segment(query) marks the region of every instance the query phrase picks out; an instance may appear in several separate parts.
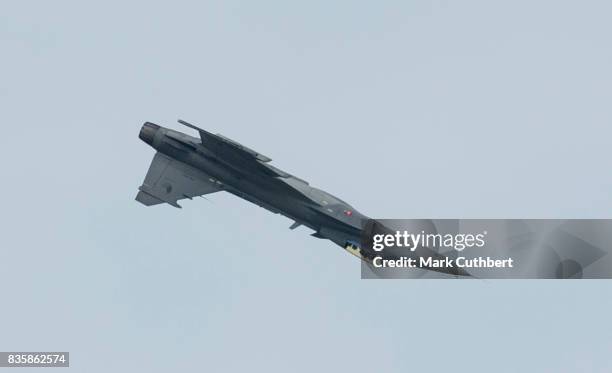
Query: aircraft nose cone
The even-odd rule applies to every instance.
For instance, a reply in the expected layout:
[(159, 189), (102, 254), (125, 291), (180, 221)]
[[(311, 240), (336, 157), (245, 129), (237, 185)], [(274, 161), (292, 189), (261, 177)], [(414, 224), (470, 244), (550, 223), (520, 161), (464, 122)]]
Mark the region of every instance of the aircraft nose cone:
[(160, 127), (161, 126), (159, 126), (153, 123), (148, 122), (144, 123), (141, 129), (139, 134), (139, 138), (149, 145), (153, 145), (153, 141), (156, 134)]

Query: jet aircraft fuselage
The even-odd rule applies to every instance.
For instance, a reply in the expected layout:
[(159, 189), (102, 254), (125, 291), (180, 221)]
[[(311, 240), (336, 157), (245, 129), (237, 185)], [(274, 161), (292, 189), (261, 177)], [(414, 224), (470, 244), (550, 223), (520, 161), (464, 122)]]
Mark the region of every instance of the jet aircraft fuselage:
[(271, 159), (220, 135), (214, 135), (182, 121), (181, 122), (199, 131), (202, 137), (198, 138), (148, 122), (142, 126), (139, 137), (158, 151), (136, 199), (146, 205), (166, 203), (179, 208), (178, 200), (207, 194), (219, 191), (226, 191), (275, 213), (281, 214), (295, 221), (291, 228), (303, 225), (315, 231), (314, 236), (329, 239), (344, 247), (347, 242), (358, 243), (362, 228), (368, 218), (340, 199), (326, 192), (311, 186), (305, 181), (270, 165)]
[[(183, 121), (178, 122), (199, 132), (198, 138), (148, 122), (142, 126), (139, 137), (157, 151), (137, 195), (136, 200), (148, 206), (165, 203), (180, 208), (178, 201), (221, 191), (226, 191), (275, 213), (283, 215), (295, 221), (290, 229), (303, 225), (313, 230), (312, 236), (330, 240), (370, 264), (376, 253), (360, 244), (364, 229), (374, 221), (354, 209), (351, 205), (324, 191), (311, 186), (305, 181), (271, 165), (271, 159), (249, 148), (218, 134), (214, 134)], [(438, 258), (442, 256), (425, 248), (428, 254)]]

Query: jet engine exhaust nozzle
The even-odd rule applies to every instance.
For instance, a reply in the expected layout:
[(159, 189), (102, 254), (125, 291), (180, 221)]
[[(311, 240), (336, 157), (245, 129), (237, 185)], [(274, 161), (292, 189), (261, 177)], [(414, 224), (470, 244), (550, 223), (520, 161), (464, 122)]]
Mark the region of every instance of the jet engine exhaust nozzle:
[(157, 132), (160, 128), (161, 127), (153, 123), (147, 122), (145, 122), (141, 128), (139, 135), (139, 138), (149, 145), (153, 145), (153, 143), (155, 136)]

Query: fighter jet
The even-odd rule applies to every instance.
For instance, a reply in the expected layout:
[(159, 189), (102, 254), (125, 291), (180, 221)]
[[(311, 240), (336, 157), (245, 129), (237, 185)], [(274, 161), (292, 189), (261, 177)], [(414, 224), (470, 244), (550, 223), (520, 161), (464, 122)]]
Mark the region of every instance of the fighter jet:
[[(271, 158), (218, 134), (214, 134), (180, 119), (179, 123), (198, 132), (200, 138), (147, 122), (142, 127), (138, 137), (157, 151), (136, 197), (137, 201), (147, 206), (165, 203), (180, 209), (179, 201), (222, 191), (228, 192), (264, 208), (274, 213), (284, 215), (295, 222), (288, 228), (294, 229), (302, 225), (313, 230), (312, 237), (330, 240), (366, 262), (370, 262), (376, 253), (360, 244), (363, 230), (372, 225), (372, 220), (359, 212), (346, 202), (324, 191), (311, 186), (308, 182), (270, 165)], [(441, 256), (432, 252), (435, 257)], [(465, 273), (452, 273), (461, 275)]]

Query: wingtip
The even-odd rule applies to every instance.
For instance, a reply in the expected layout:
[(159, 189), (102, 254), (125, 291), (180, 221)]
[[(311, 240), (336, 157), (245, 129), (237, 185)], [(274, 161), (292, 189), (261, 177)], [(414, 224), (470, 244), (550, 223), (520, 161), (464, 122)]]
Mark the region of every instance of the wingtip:
[(186, 126), (193, 129), (201, 133), (199, 134), (204, 134), (208, 135), (210, 134), (209, 132), (190, 123), (181, 119), (177, 119), (178, 123)]

